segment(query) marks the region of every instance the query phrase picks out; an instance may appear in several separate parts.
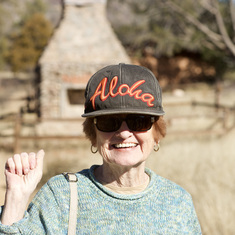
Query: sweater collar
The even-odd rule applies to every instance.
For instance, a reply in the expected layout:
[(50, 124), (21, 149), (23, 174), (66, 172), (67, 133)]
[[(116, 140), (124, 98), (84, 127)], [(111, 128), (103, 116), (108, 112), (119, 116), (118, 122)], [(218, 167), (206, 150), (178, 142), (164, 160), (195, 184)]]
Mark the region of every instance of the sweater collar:
[(127, 195), (123, 194), (119, 194), (112, 191), (106, 187), (104, 186), (95, 178), (94, 173), (95, 169), (100, 166), (96, 165), (93, 165), (89, 170), (89, 177), (91, 180), (95, 185), (97, 187), (100, 189), (101, 193), (104, 193), (109, 196), (113, 198), (124, 200), (135, 200), (149, 195), (153, 186), (154, 179), (155, 175), (150, 169), (146, 168), (145, 170), (146, 174), (148, 174), (150, 178), (150, 180), (149, 184), (145, 190), (139, 193), (135, 194)]

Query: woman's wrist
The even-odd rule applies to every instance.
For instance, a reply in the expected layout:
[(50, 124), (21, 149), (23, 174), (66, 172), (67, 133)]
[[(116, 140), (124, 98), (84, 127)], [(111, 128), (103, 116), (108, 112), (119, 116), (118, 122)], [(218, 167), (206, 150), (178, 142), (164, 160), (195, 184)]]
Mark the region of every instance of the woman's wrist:
[(16, 222), (20, 220), (24, 217), (25, 210), (26, 210), (29, 199), (29, 196), (25, 195), (15, 192), (7, 191), (5, 197), (5, 201), (4, 205), (1, 219), (1, 223), (5, 225), (11, 225)]

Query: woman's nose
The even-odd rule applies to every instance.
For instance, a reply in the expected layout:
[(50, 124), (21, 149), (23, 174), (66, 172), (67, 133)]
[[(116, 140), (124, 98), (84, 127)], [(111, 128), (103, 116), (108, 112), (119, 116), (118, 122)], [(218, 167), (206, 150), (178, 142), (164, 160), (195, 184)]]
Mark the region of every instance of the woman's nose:
[(125, 138), (130, 137), (128, 136), (132, 135), (132, 133), (130, 129), (128, 127), (127, 123), (124, 121), (123, 121), (120, 127), (117, 132), (118, 132), (119, 135)]

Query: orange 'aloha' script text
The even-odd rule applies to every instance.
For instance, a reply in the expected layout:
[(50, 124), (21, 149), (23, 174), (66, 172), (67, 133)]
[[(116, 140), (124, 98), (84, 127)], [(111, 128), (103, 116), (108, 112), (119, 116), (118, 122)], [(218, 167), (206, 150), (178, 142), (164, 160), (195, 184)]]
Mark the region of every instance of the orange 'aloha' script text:
[(145, 83), (145, 80), (140, 80), (134, 83), (130, 88), (128, 84), (122, 84), (117, 88), (117, 92), (115, 94), (114, 92), (114, 88), (115, 90), (118, 81), (118, 77), (116, 76), (111, 80), (108, 93), (106, 95), (105, 93), (107, 82), (107, 77), (104, 77), (97, 87), (94, 94), (90, 99), (92, 103), (93, 108), (95, 111), (95, 100), (97, 96), (100, 96), (100, 101), (105, 101), (109, 96), (114, 97), (118, 95), (122, 96), (129, 95), (130, 97), (134, 97), (135, 99), (139, 99), (146, 103), (150, 107), (154, 106), (153, 101), (154, 101), (154, 97), (152, 94), (148, 93), (142, 93), (142, 90), (138, 89), (139, 90), (135, 90), (142, 84)]

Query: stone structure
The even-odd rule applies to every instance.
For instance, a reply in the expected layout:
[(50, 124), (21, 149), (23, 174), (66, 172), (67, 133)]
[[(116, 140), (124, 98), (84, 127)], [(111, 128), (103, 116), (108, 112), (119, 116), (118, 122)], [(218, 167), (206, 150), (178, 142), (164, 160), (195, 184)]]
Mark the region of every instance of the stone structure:
[(63, 16), (58, 28), (55, 31), (48, 45), (42, 55), (39, 61), (40, 81), (40, 113), (42, 120), (75, 118), (80, 117), (83, 112), (84, 92), (85, 87), (88, 80), (93, 73), (105, 65), (123, 62), (130, 63), (129, 58), (121, 44), (114, 33), (106, 17), (106, 0), (64, 0), (63, 5)]

